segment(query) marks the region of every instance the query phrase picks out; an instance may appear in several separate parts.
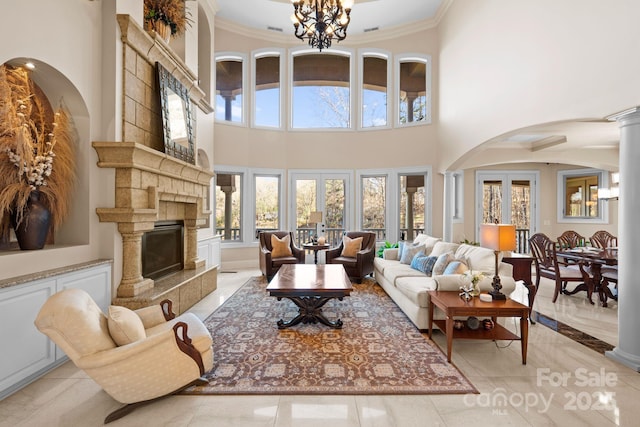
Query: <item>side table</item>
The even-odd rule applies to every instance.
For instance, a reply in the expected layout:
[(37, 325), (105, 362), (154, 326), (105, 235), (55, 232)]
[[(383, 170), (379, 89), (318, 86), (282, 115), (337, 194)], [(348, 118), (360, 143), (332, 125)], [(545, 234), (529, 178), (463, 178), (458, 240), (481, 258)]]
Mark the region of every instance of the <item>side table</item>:
[(312, 250), (314, 253), (314, 264), (318, 264), (318, 251), (320, 250), (324, 250), (329, 249), (330, 245), (328, 244), (323, 244), (323, 245), (311, 243), (306, 243), (302, 245), (304, 250)]
[[(429, 307), (428, 336), (431, 340), (433, 324), (434, 323), (446, 334), (447, 342), (447, 361), (451, 363), (452, 343), (454, 338), (493, 340), (521, 340), (522, 364), (526, 364), (528, 337), (528, 319), (529, 309), (524, 305), (510, 299), (484, 302), (477, 298), (466, 301), (462, 299), (457, 291), (429, 291), (430, 302)], [(480, 329), (476, 330), (471, 330), (467, 328), (460, 330), (453, 330), (454, 316), (464, 316), (491, 317), (494, 323), (493, 329), (489, 330)], [(520, 337), (519, 337), (495, 321), (497, 317), (520, 317)], [(445, 312), (446, 320), (433, 320), (434, 306)]]
[(534, 258), (526, 254), (512, 253), (511, 255), (503, 257), (502, 261), (512, 265), (513, 267), (513, 277), (516, 281), (521, 280), (523, 281), (528, 290), (528, 299), (530, 320), (532, 324), (536, 324), (532, 317), (532, 310), (535, 297), (537, 290), (532, 281), (531, 270), (532, 272), (532, 265)]

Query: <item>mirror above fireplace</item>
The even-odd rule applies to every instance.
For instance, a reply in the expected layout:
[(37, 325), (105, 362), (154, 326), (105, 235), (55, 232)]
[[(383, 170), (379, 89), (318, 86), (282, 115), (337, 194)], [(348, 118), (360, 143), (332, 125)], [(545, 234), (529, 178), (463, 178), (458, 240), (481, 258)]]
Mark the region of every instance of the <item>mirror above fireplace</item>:
[(165, 68), (157, 61), (156, 65), (162, 115), (163, 132), (165, 153), (172, 156), (189, 163), (195, 164), (194, 136), (194, 118), (188, 89)]

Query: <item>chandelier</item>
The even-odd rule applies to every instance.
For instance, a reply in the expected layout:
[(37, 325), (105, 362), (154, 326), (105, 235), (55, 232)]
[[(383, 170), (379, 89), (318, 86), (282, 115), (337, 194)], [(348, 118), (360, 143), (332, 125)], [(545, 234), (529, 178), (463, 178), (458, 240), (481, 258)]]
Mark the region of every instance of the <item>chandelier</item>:
[(307, 39), (310, 46), (322, 50), (330, 47), (333, 39), (340, 41), (346, 39), (346, 32), (350, 19), (350, 13), (354, 0), (291, 0), (294, 8), (294, 13), (291, 17), (295, 30), (294, 35), (301, 40)]

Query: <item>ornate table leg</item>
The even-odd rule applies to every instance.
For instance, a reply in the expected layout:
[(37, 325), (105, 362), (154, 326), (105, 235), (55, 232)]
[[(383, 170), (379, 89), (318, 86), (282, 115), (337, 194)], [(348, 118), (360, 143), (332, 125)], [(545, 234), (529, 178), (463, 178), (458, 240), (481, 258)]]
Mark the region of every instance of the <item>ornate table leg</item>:
[[(298, 315), (286, 323), (283, 319), (278, 320), (277, 325), (279, 329), (282, 329), (293, 326), (301, 322), (304, 323), (315, 323), (319, 322), (335, 329), (341, 329), (344, 323), (339, 319), (333, 322), (326, 318), (322, 312), (322, 307), (334, 297), (284, 297), (289, 299), (300, 308)], [(341, 300), (344, 298), (340, 297), (337, 299)], [(277, 299), (281, 300), (282, 296)]]

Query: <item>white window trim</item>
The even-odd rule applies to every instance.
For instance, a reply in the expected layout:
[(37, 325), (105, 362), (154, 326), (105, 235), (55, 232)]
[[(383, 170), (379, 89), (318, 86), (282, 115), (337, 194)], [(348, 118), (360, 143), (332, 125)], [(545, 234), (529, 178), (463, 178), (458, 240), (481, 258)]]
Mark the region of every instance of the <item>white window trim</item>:
[(451, 183), (452, 199), (451, 214), (453, 223), (464, 223), (464, 170), (458, 170), (451, 172)]
[[(392, 56), (389, 51), (378, 49), (358, 49), (358, 101), (357, 105), (359, 106), (356, 116), (357, 120), (357, 124), (356, 129), (365, 131), (389, 129), (392, 128), (393, 118), (392, 108), (393, 102), (392, 89), (393, 85), (392, 66)], [(387, 124), (384, 126), (363, 126), (364, 70), (364, 59), (367, 57), (375, 57), (387, 60), (387, 89), (386, 94), (387, 98), (386, 107), (386, 116)]]
[(280, 231), (286, 223), (286, 208), (285, 185), (286, 176), (284, 169), (272, 169), (255, 168), (250, 169), (251, 179), (251, 200), (247, 202), (251, 203), (251, 221), (250, 219), (252, 241), (257, 242), (255, 221), (256, 213), (256, 194), (255, 181), (256, 177), (275, 177), (279, 178), (278, 189), (278, 223), (277, 227)]
[[(247, 97), (253, 97), (249, 94), (253, 91), (248, 88), (247, 81), (248, 83), (248, 59), (246, 54), (237, 52), (220, 52), (215, 55), (215, 62), (226, 60), (232, 60), (241, 61), (243, 65), (242, 68), (242, 113), (240, 122), (221, 120), (217, 118), (214, 111), (214, 117), (215, 123), (234, 126), (247, 127), (247, 104), (248, 106)], [(216, 87), (213, 94), (214, 98), (214, 106), (216, 103), (217, 91), (217, 87)], [(217, 83), (217, 75), (215, 75), (213, 80)], [(214, 75), (216, 72), (216, 67), (214, 67)]]
[(565, 202), (565, 191), (566, 187), (565, 182), (567, 177), (587, 175), (599, 175), (598, 180), (599, 188), (609, 188), (609, 172), (601, 169), (588, 168), (582, 169), (559, 170), (557, 176), (557, 223), (564, 223), (609, 224), (608, 214), (609, 210), (607, 205), (601, 200), (598, 200), (599, 206), (599, 216), (594, 218), (583, 218), (566, 217), (564, 212)]
[[(288, 222), (290, 230), (294, 231), (297, 227), (296, 220), (296, 201), (294, 196), (295, 192), (295, 184), (296, 180), (302, 178), (316, 179), (317, 178), (324, 179), (328, 178), (341, 179), (345, 179), (345, 211), (344, 226), (345, 230), (353, 229), (354, 207), (352, 202), (353, 198), (353, 170), (348, 170), (330, 169), (326, 170), (316, 169), (293, 169), (288, 171), (289, 181), (289, 189), (288, 196), (289, 210), (288, 208), (289, 220)], [(317, 197), (324, 197), (324, 195), (317, 195)]]
[[(346, 48), (333, 48), (329, 51), (318, 52), (318, 50), (306, 47), (289, 48), (288, 63), (288, 80), (287, 84), (288, 96), (287, 130), (293, 132), (348, 132), (357, 129), (354, 125), (356, 118), (356, 114), (353, 107), (358, 101), (354, 99), (356, 97), (355, 58), (354, 50)], [(308, 54), (327, 55), (339, 55), (348, 57), (350, 70), (349, 73), (350, 82), (349, 86), (350, 94), (350, 103), (349, 107), (350, 115), (350, 126), (345, 128), (294, 128), (293, 125), (293, 74), (293, 60), (295, 56)]]
[[(245, 247), (252, 239), (246, 240), (249, 235), (245, 233), (252, 231), (250, 225), (248, 228), (247, 224), (251, 224), (251, 213), (252, 209), (247, 209), (247, 190), (249, 186), (248, 182), (249, 172), (247, 168), (241, 167), (221, 165), (215, 165), (214, 168), (215, 174), (221, 173), (224, 174), (241, 174), (240, 187), (241, 194), (240, 198), (241, 202), (241, 210), (240, 215), (241, 221), (240, 228), (242, 237), (240, 241), (226, 241), (221, 239), (221, 245), (228, 248), (235, 247)], [(215, 213), (217, 209), (216, 202), (216, 189), (214, 188), (213, 194), (214, 194), (212, 206), (214, 219), (213, 228), (217, 234)], [(214, 175), (214, 186), (217, 186), (217, 182)]]
[(356, 218), (355, 226), (357, 230), (362, 230), (363, 225), (362, 222), (363, 206), (362, 202), (363, 196), (362, 178), (367, 177), (380, 176), (384, 176), (386, 180), (385, 216), (385, 241), (396, 242), (398, 239), (397, 230), (390, 228), (390, 220), (393, 216), (393, 202), (390, 196), (389, 188), (390, 183), (393, 179), (394, 173), (392, 169), (365, 169), (365, 170), (356, 170), (356, 188), (355, 213), (356, 211), (355, 220)]
[[(283, 130), (284, 117), (286, 116), (285, 99), (287, 99), (285, 95), (285, 72), (286, 50), (278, 48), (268, 48), (251, 51), (251, 68), (250, 72), (251, 78), (251, 118), (250, 122), (252, 128), (271, 130)], [(279, 84), (279, 99), (278, 103), (279, 113), (279, 122), (277, 127), (265, 126), (260, 126), (255, 124), (256, 116), (256, 60), (260, 58), (268, 57), (279, 56), (280, 77)]]
[[(394, 98), (393, 102), (395, 113), (395, 127), (401, 128), (406, 127), (419, 126), (431, 124), (432, 120), (432, 62), (431, 55), (416, 53), (406, 53), (395, 56), (394, 65)], [(399, 100), (400, 92), (400, 64), (404, 62), (411, 62), (424, 62), (426, 65), (426, 116), (425, 120), (403, 124), (400, 121), (400, 104)]]
[(411, 175), (424, 174), (425, 200), (425, 215), (424, 234), (432, 235), (432, 226), (433, 216), (432, 212), (433, 204), (432, 173), (432, 166), (424, 166), (422, 167), (412, 167), (398, 168), (394, 169), (395, 181), (394, 185), (395, 191), (395, 202), (394, 211), (396, 216), (393, 228), (397, 235), (397, 241), (399, 238), (399, 230), (400, 226), (399, 222), (400, 216), (401, 197), (400, 178), (401, 175)]

